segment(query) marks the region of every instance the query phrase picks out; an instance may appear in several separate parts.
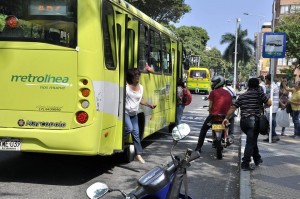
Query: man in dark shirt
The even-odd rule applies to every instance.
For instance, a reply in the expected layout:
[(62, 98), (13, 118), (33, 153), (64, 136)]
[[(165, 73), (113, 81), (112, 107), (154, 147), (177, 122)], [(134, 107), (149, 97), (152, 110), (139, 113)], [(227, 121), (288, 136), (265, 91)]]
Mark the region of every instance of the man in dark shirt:
[(229, 122), (228, 119), (234, 112), (239, 107), (241, 112), (241, 117), (240, 124), (242, 131), (247, 135), (246, 140), (246, 144), (244, 152), (244, 156), (242, 159), (241, 168), (244, 170), (251, 170), (255, 169), (250, 166), (251, 158), (252, 157), (255, 164), (257, 166), (262, 163), (262, 161), (257, 144), (257, 139), (259, 134), (258, 129), (258, 123), (260, 115), (260, 108), (263, 103), (269, 106), (273, 105), (271, 99), (266, 96), (266, 94), (259, 90), (259, 82), (257, 78), (251, 78), (248, 82), (248, 89), (245, 93), (241, 94), (234, 104), (230, 108), (222, 124), (226, 126)]

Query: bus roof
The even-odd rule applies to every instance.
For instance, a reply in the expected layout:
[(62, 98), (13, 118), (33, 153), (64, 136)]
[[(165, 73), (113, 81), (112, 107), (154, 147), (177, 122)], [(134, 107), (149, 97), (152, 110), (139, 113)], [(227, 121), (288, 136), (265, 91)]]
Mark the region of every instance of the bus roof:
[(135, 16), (142, 20), (147, 22), (147, 24), (149, 24), (156, 28), (162, 32), (171, 36), (176, 39), (178, 39), (178, 37), (171, 31), (162, 25), (151, 18), (141, 11), (135, 7), (133, 6), (129, 3), (123, 0), (108, 0), (110, 1), (116, 5), (117, 5), (130, 13)]

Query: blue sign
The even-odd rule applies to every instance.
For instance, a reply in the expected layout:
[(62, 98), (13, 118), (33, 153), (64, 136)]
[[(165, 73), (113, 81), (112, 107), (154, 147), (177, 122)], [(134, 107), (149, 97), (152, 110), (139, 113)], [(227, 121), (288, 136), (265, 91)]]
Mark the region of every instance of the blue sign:
[(285, 57), (286, 47), (286, 33), (280, 32), (266, 32), (265, 34), (264, 32), (263, 42), (263, 46), (262, 57), (265, 58), (283, 58)]

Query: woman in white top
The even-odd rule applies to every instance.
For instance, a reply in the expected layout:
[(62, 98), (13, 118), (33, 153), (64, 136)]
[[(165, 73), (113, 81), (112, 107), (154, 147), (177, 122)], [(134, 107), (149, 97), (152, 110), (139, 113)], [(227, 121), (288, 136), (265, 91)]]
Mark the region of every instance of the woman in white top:
[(127, 137), (130, 133), (132, 136), (133, 142), (135, 149), (136, 154), (136, 158), (139, 162), (144, 163), (146, 163), (145, 162), (141, 155), (143, 151), (141, 144), (141, 138), (140, 140), (138, 121), (138, 116), (137, 116), (139, 108), (139, 104), (141, 104), (150, 108), (153, 109), (157, 106), (155, 105), (151, 105), (146, 102), (143, 98), (143, 86), (139, 83), (140, 79), (140, 72), (137, 68), (133, 68), (128, 70), (127, 77), (126, 93), (125, 108), (125, 137)]

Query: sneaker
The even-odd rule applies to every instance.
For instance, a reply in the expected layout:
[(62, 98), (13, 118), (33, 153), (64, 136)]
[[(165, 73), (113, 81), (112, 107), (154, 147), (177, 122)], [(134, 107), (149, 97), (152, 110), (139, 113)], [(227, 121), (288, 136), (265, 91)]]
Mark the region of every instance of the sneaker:
[(280, 139), (277, 135), (272, 137), (272, 142), (275, 141), (279, 141)]
[(285, 132), (281, 132), (281, 136), (286, 136)]
[(259, 160), (254, 160), (255, 166), (258, 166), (263, 163), (263, 160), (261, 159), (257, 159)]
[(269, 142), (269, 137), (265, 138), (267, 139), (263, 139), (264, 142)]
[(245, 171), (250, 171), (255, 169), (248, 163), (246, 163), (242, 162), (241, 167), (242, 170)]

